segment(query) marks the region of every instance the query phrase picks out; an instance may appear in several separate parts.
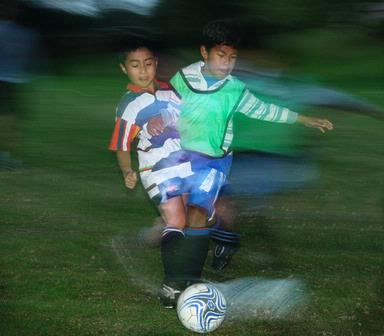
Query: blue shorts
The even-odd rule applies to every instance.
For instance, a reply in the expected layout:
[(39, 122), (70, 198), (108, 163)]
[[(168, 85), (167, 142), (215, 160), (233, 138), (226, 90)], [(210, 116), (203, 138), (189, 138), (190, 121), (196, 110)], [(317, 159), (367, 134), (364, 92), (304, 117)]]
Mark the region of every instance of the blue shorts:
[(168, 157), (161, 160), (153, 167), (152, 174), (157, 181), (161, 196), (161, 202), (164, 203), (170, 198), (180, 196), (184, 194), (188, 195), (187, 205), (191, 205), (200, 207), (206, 210), (210, 217), (214, 211), (214, 205), (220, 191), (225, 182), (231, 166), (232, 160), (232, 153), (220, 158), (211, 157), (199, 153), (185, 150), (182, 150), (171, 153)]

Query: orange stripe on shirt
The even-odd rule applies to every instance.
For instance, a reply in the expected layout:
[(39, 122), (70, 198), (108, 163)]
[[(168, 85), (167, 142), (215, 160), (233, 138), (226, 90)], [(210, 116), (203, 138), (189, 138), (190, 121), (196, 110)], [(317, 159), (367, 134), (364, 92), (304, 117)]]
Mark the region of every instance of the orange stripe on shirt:
[[(116, 122), (111, 141), (110, 140), (109, 150), (115, 151), (120, 150), (126, 151), (130, 151), (130, 145), (134, 138), (136, 137), (140, 130), (140, 127), (136, 125), (131, 125), (126, 142), (124, 143), (120, 141), (120, 146), (119, 144), (119, 140), (125, 138), (125, 135), (127, 131), (126, 126), (122, 131), (121, 127), (123, 122), (125, 121), (120, 118), (118, 118)], [(125, 146), (123, 145), (126, 145), (126, 149), (124, 148)]]
[(136, 125), (132, 125), (130, 129), (129, 135), (127, 141), (127, 145), (129, 151), (130, 149), (130, 144), (140, 131), (140, 127)]
[(116, 121), (114, 129), (111, 140), (109, 146), (109, 150), (115, 151), (119, 149), (117, 148), (118, 144), (119, 134), (120, 130), (121, 118), (118, 118)]

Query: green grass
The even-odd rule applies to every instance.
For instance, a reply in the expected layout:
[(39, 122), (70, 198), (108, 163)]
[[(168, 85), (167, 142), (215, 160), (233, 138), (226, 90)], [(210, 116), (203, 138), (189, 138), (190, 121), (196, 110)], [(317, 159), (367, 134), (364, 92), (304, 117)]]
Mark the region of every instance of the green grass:
[[(24, 161), (24, 169), (12, 172), (0, 171), (0, 335), (190, 335), (178, 321), (174, 310), (164, 310), (153, 296), (152, 287), (160, 281), (162, 273), (158, 249), (135, 248), (132, 239), (141, 227), (151, 225), (157, 214), (140, 187), (132, 192), (125, 191), (115, 157), (106, 150), (113, 126), (114, 108), (125, 86), (124, 78), (119, 76), (112, 57), (107, 56), (93, 63), (84, 60), (68, 61), (58, 74), (38, 78), (22, 95), (20, 105), (24, 111), (19, 155)], [(265, 208), (253, 215), (245, 211), (238, 219), (240, 229), (245, 233), (242, 248), (231, 266), (223, 276), (216, 276), (206, 268), (206, 274), (214, 279), (229, 279), (245, 276), (264, 276), (274, 278), (301, 277), (309, 286), (310, 304), (300, 319), (284, 321), (243, 320), (224, 324), (214, 335), (380, 335), (383, 330), (383, 219), (384, 143), (382, 123), (369, 118), (326, 110), (313, 112), (334, 120), (335, 131), (324, 136), (308, 130), (301, 133), (302, 149), (310, 148), (321, 172), (320, 183), (307, 188), (264, 198)], [(376, 94), (374, 100), (383, 104), (382, 96)]]

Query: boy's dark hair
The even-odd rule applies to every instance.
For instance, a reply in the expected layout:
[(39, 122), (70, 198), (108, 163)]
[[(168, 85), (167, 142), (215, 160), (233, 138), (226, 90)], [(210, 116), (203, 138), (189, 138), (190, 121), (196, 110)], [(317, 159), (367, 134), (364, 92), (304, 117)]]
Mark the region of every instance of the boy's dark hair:
[(157, 57), (156, 49), (155, 45), (152, 41), (141, 39), (142, 40), (136, 39), (134, 40), (130, 40), (124, 43), (122, 50), (119, 54), (119, 63), (124, 64), (127, 58), (128, 54), (128, 53), (133, 52), (137, 50), (142, 48), (146, 48), (147, 49), (153, 53), (154, 57)]
[(227, 45), (236, 49), (238, 49), (240, 45), (242, 36), (240, 27), (232, 21), (226, 20), (215, 20), (217, 21), (212, 21), (205, 25), (203, 29), (201, 45), (204, 45), (208, 50), (217, 45)]

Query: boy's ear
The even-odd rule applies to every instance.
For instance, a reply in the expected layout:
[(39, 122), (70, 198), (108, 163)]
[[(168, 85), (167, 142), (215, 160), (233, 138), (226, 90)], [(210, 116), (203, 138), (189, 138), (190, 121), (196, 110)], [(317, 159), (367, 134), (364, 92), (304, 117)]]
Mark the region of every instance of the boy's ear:
[(203, 45), (201, 45), (200, 48), (200, 53), (204, 60), (206, 61), (208, 58), (208, 52), (205, 46)]
[(126, 74), (127, 74), (127, 73), (126, 69), (124, 65), (120, 63), (120, 67), (123, 73)]

